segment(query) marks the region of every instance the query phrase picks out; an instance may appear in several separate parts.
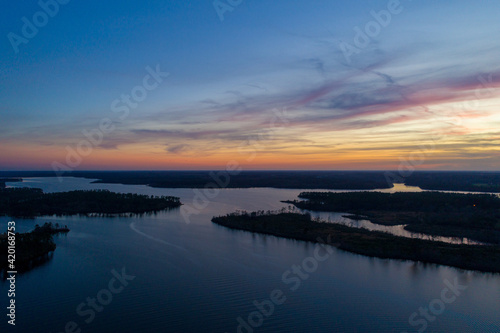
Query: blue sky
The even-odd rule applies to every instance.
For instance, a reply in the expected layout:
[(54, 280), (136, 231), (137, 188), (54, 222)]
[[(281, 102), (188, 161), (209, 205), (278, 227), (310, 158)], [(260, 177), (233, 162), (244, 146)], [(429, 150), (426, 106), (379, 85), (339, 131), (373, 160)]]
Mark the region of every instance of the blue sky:
[[(171, 74), (117, 125), (75, 168), (80, 169), (191, 169), (222, 168), (231, 156), (240, 156), (248, 168), (334, 169), (339, 168), (372, 169), (397, 167), (399, 161), (434, 136), (435, 149), (428, 153), (423, 167), (434, 169), (498, 169), (498, 90), (500, 70), (499, 58), (500, 6), (499, 1), (401, 1), (396, 14), (356, 53), (346, 57), (340, 45), (355, 45), (356, 27), (364, 30), (373, 18), (371, 12), (386, 10), (392, 1), (243, 1), (220, 20), (212, 1), (130, 1), (112, 2), (71, 0), (59, 9), (27, 44), (19, 44), (17, 54), (7, 34), (12, 33), (22, 36), (23, 16), (32, 22), (33, 16), (42, 9), (37, 1), (5, 4), (0, 25), (3, 37), (0, 43), (0, 169), (50, 169), (54, 161), (65, 162), (68, 146), (74, 147), (83, 140), (82, 130), (96, 128), (102, 118), (115, 119), (110, 107), (112, 102), (141, 83), (147, 72), (145, 68), (158, 66)], [(251, 162), (241, 156), (241, 146), (256, 137), (259, 141), (258, 154)], [(279, 128), (268, 128), (275, 109), (287, 111), (287, 118)]]

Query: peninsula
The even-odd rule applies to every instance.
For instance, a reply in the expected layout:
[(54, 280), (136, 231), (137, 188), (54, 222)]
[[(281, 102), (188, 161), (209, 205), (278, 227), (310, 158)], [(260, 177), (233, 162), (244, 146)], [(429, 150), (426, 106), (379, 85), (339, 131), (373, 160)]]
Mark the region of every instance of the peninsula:
[(52, 236), (61, 233), (68, 233), (69, 231), (68, 226), (59, 226), (59, 224), (46, 223), (42, 226), (36, 225), (34, 229), (30, 232), (22, 233), (15, 233), (15, 239), (9, 241), (8, 233), (0, 234), (0, 250), (2, 254), (0, 257), (0, 270), (9, 271), (8, 248), (9, 242), (15, 245), (16, 250), (15, 255), (13, 258), (16, 270), (25, 271), (35, 265), (37, 261), (39, 261), (46, 257), (57, 248)]
[(285, 212), (276, 213), (252, 212), (240, 212), (212, 218), (212, 222), (225, 227), (293, 239), (319, 243), (327, 243), (343, 250), (372, 257), (418, 261), (446, 265), (459, 268), (487, 272), (500, 272), (500, 246), (461, 245), (395, 236), (391, 234), (313, 220), (309, 214)]

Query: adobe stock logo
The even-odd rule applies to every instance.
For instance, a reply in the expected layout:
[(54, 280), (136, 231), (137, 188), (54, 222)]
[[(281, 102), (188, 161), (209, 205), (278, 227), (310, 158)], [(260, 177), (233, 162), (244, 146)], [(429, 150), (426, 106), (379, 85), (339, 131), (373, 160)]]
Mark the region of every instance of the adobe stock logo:
[[(427, 307), (420, 307), (417, 312), (411, 314), (408, 319), (408, 323), (418, 331), (418, 333), (423, 333), (428, 328), (429, 324), (435, 321), (438, 316), (444, 313), (447, 307), (457, 300), (457, 299), (469, 286), (459, 284), (457, 277), (456, 276), (453, 283), (447, 280), (443, 280), (446, 287), (441, 290), (440, 297), (430, 301)], [(406, 330), (400, 333), (407, 333)]]
[[(391, 24), (393, 17), (403, 13), (404, 7), (399, 0), (389, 0), (386, 6), (387, 9), (383, 9), (379, 11), (372, 10), (370, 13), (373, 19), (366, 23), (363, 28), (356, 26), (353, 29), (355, 33), (352, 44), (342, 41), (339, 46), (348, 64), (352, 62), (352, 57), (360, 53), (364, 49), (368, 47), (372, 41), (374, 39), (386, 28)], [(406, 0), (411, 2), (413, 0)]]
[[(109, 306), (118, 294), (122, 293), (125, 288), (129, 285), (130, 281), (132, 281), (137, 277), (132, 275), (127, 274), (124, 266), (120, 272), (114, 269), (111, 272), (113, 276), (108, 282), (107, 287), (104, 288), (98, 291), (95, 297), (87, 297), (85, 301), (79, 304), (76, 308), (76, 313), (79, 317), (84, 318), (84, 323), (90, 325), (94, 320), (98, 314), (103, 312), (107, 306)], [(64, 329), (56, 333), (77, 333), (88, 332), (92, 330), (85, 330), (84, 324), (77, 321), (70, 320), (64, 325)]]
[(233, 12), (235, 8), (242, 4), (244, 0), (215, 0), (213, 3), (214, 8), (221, 22), (223, 22), (225, 18), (224, 16), (226, 12)]
[(68, 4), (70, 0), (40, 0), (37, 5), (42, 9), (34, 13), (31, 20), (24, 16), (20, 19), (23, 23), (21, 30), (21, 35), (11, 32), (7, 33), (7, 37), (16, 54), (19, 53), (19, 46), (22, 44), (26, 44), (38, 34), (40, 28), (42, 28), (48, 24), (49, 18), (53, 18), (59, 13), (60, 5), (64, 5)]
[(84, 129), (81, 132), (85, 138), (80, 140), (76, 145), (66, 145), (66, 151), (65, 162), (53, 161), (51, 165), (60, 182), (64, 181), (62, 177), (64, 173), (72, 171), (83, 163), (83, 158), (91, 155), (95, 148), (101, 145), (106, 135), (111, 135), (116, 129), (115, 123), (119, 124), (126, 120), (129, 116), (132, 109), (137, 109), (141, 102), (145, 101), (149, 93), (160, 86), (160, 85), (171, 73), (161, 71), (159, 63), (154, 69), (149, 66), (145, 68), (148, 74), (145, 75), (140, 83), (132, 88), (128, 94), (123, 93), (120, 97), (112, 101), (110, 107), (112, 112), (116, 114), (114, 118), (107, 117), (103, 117), (99, 122), (96, 127), (90, 130)]

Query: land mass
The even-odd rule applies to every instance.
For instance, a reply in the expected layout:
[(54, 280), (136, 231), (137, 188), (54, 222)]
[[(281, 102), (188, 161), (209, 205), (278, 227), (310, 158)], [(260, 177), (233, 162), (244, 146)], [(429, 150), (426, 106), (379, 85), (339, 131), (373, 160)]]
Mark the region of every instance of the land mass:
[(497, 195), (485, 194), (469, 194), (434, 192), (402, 192), (392, 193), (370, 192), (347, 192), (343, 193), (321, 192), (301, 192), (299, 198), (307, 200), (297, 201), (286, 201), (301, 209), (331, 212), (344, 212), (355, 215), (348, 218), (357, 219), (367, 219), (374, 223), (386, 225), (405, 225), (405, 230), (439, 236), (467, 238), (486, 243), (500, 244), (500, 199)]
[(417, 186), (426, 190), (453, 191), (487, 192), (496, 193), (500, 193), (500, 172), (447, 172), (443, 171), (439, 172), (431, 171), (422, 171), (420, 172), (415, 172), (410, 176), (404, 179), (404, 183), (409, 186)]
[(283, 212), (285, 213), (241, 212), (212, 218), (212, 222), (228, 228), (241, 230), (318, 243), (327, 243), (343, 250), (363, 255), (380, 258), (409, 260), (446, 265), (464, 269), (475, 270), (486, 272), (500, 272), (500, 247), (496, 246), (472, 245), (461, 245), (395, 236), (391, 234), (312, 220), (310, 214)]
[(6, 187), (6, 182), (22, 182), (22, 178), (0, 178), (0, 189), (2, 189)]
[[(33, 231), (25, 233), (15, 233), (15, 238), (5, 233), (0, 235), (0, 250), (2, 254), (0, 257), (0, 269), (5, 271), (14, 270), (24, 271), (36, 265), (37, 262), (41, 261), (49, 255), (49, 253), (55, 251), (56, 245), (53, 239), (53, 235), (61, 233), (68, 233), (69, 229), (65, 226), (54, 225), (51, 223), (46, 223), (42, 226), (36, 225)], [(9, 244), (15, 246), (15, 253), (12, 258), (8, 256), (8, 248)], [(16, 269), (10, 269), (8, 264), (13, 264)]]
[[(115, 183), (135, 185), (148, 185), (152, 187), (167, 188), (202, 188), (208, 185), (218, 187), (236, 188), (265, 187), (299, 189), (376, 189), (391, 188), (393, 183), (404, 183), (410, 186), (417, 186), (423, 189), (431, 190), (454, 191), (489, 192), (500, 193), (500, 172), (460, 171), (416, 171), (404, 178), (399, 171), (242, 171), (235, 174), (222, 171), (84, 171), (64, 172), (63, 176), (96, 179), (98, 183)], [(0, 177), (57, 177), (56, 173), (49, 171), (0, 171)]]
[[(224, 171), (103, 171), (66, 172), (63, 176), (96, 179), (95, 183), (114, 183), (134, 185), (146, 185), (159, 188), (203, 188), (207, 186), (222, 188), (243, 188), (262, 187), (296, 189), (369, 189), (392, 188), (392, 183), (388, 182), (383, 172), (377, 171), (255, 171), (228, 172)], [(54, 172), (0, 172), (0, 176), (11, 177), (55, 177)]]
[(136, 213), (141, 213), (158, 211), (178, 207), (182, 205), (178, 197), (168, 196), (150, 196), (146, 195), (114, 193), (106, 190), (76, 191), (53, 193), (44, 193), (41, 189), (33, 188), (6, 188), (0, 190), (0, 215), (5, 215), (15, 217), (33, 217), (47, 215), (103, 214)]

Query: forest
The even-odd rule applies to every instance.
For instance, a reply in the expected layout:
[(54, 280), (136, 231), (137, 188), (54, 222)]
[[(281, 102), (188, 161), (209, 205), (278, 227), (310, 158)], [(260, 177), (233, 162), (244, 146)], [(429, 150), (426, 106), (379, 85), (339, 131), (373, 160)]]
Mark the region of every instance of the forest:
[(415, 172), (404, 180), (405, 184), (409, 186), (418, 186), (423, 189), (430, 190), (460, 191), (481, 192), (493, 192), (500, 193), (500, 172), (475, 172), (471, 171), (467, 172), (463, 171), (458, 172), (432, 171), (422, 171), (420, 172)]
[[(42, 226), (36, 225), (34, 229), (30, 232), (24, 233), (15, 233), (15, 269), (21, 271), (27, 270), (36, 264), (36, 261), (43, 261), (43, 259), (47, 259), (48, 254), (56, 249), (56, 245), (53, 239), (53, 235), (60, 233), (66, 233), (70, 230), (65, 226), (59, 226), (58, 224), (46, 223)], [(7, 233), (0, 234), (0, 254), (0, 270), (8, 271), (8, 240)]]
[(0, 190), (0, 215), (5, 215), (15, 217), (33, 217), (45, 215), (62, 215), (91, 214), (95, 213), (100, 214), (137, 213), (153, 212), (178, 207), (181, 205), (180, 198), (171, 196), (151, 196), (145, 195), (116, 193), (105, 190), (91, 190), (85, 191), (81, 190), (65, 192), (49, 193), (44, 193), (41, 189), (33, 188), (5, 188)]
[(325, 243), (346, 251), (373, 257), (419, 261), (429, 263), (441, 264), (460, 268), (488, 272), (500, 272), (500, 246), (472, 245), (459, 245), (420, 239), (399, 237), (386, 233), (324, 222), (317, 219), (312, 219), (310, 214), (306, 213), (282, 212), (235, 212), (227, 215), (214, 217), (211, 222), (232, 229), (241, 230), (287, 238), (318, 243)]
[(456, 237), (466, 237), (482, 242), (500, 244), (500, 199), (497, 195), (485, 194), (469, 194), (434, 192), (402, 192), (392, 193), (370, 192), (348, 192), (344, 193), (322, 192), (301, 192), (299, 198), (307, 200), (289, 202), (301, 209), (318, 211), (341, 212), (355, 214), (354, 218), (361, 219), (367, 219), (374, 223), (389, 225), (405, 225), (406, 230), (441, 236)]
[[(160, 188), (202, 188), (209, 184), (214, 187), (229, 188), (240, 188), (265, 187), (295, 189), (366, 189), (391, 188), (393, 184), (387, 181), (384, 172), (376, 171), (240, 171), (227, 172), (223, 171), (82, 171), (67, 172), (64, 176), (79, 177), (93, 179), (99, 179), (94, 183), (113, 183), (137, 185), (147, 185)], [(54, 172), (0, 172), (0, 176), (19, 177), (55, 177)], [(221, 180), (216, 180), (217, 176)]]
[[(409, 186), (416, 186), (429, 190), (455, 191), (492, 192), (500, 193), (500, 172), (458, 171), (415, 171), (408, 174), (390, 170), (388, 171), (243, 171), (231, 174), (228, 184), (220, 187), (236, 188), (263, 187), (305, 189), (359, 189), (363, 190), (388, 188), (392, 187), (393, 182), (404, 183)], [(97, 179), (96, 183), (114, 183), (138, 185), (146, 185), (162, 188), (202, 188), (210, 183), (221, 186), (210, 176), (224, 171), (72, 171), (64, 174), (64, 176)], [(55, 172), (45, 171), (0, 171), (0, 177), (56, 177)]]

